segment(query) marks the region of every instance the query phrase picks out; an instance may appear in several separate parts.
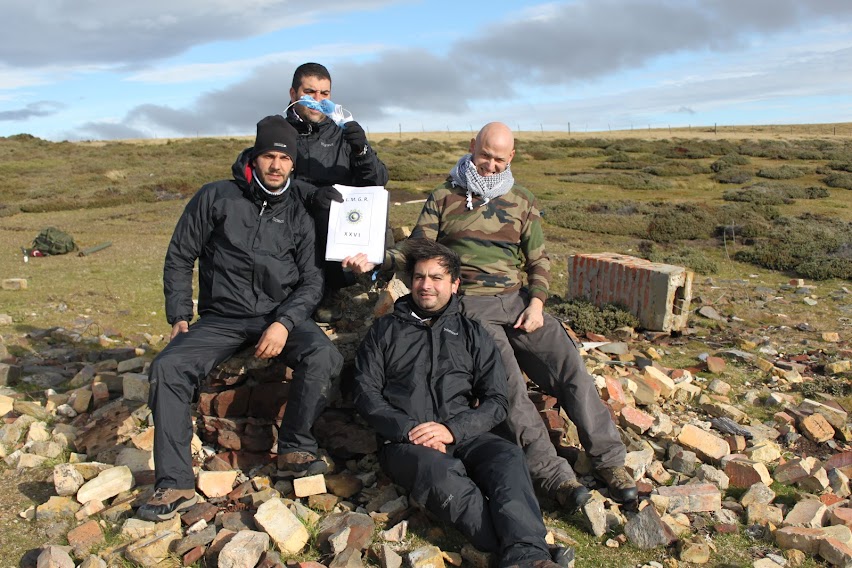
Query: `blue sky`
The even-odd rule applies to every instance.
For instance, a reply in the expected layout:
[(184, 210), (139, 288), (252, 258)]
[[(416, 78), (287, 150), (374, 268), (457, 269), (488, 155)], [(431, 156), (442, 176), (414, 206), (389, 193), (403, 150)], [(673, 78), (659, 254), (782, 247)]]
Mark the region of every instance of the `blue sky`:
[(852, 121), (852, 3), (848, 0), (578, 0), (562, 2), (365, 0), (313, 3), (284, 0), (149, 0), (143, 3), (72, 0), (34, 1), (0, 0), (7, 24), (0, 45), (0, 136), (27, 133), (50, 140), (110, 139), (252, 134), (258, 118), (285, 109), (293, 69), (307, 60), (326, 64), (333, 77), (332, 100), (345, 106), (369, 132), (477, 129), (487, 121), (500, 120), (522, 130), (600, 130), (694, 125), (779, 124)]

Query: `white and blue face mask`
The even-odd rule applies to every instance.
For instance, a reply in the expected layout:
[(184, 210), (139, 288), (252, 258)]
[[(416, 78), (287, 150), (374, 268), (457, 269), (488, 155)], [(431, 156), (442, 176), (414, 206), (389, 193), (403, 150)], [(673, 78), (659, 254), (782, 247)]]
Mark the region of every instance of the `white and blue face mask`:
[(287, 109), (298, 103), (305, 106), (312, 110), (321, 112), (325, 115), (341, 128), (348, 122), (354, 120), (353, 115), (347, 110), (340, 105), (334, 103), (329, 99), (318, 101), (308, 95), (303, 95), (300, 99), (290, 104)]

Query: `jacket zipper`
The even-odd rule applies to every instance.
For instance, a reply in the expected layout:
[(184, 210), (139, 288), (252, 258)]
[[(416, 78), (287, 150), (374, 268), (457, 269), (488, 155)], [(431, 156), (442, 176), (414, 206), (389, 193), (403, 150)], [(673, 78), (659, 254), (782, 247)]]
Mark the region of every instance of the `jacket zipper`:
[(262, 204), (262, 207), (259, 214), (259, 219), (261, 218), (267, 206), (267, 202), (265, 199)]

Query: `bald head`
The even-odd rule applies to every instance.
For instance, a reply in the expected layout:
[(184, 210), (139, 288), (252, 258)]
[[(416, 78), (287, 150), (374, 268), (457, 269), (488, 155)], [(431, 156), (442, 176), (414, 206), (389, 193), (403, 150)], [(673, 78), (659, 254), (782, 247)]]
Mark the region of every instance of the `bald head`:
[(514, 140), (511, 129), (503, 123), (497, 122), (491, 122), (484, 126), (470, 143), (470, 152), (473, 156), (472, 160), (479, 174), (483, 176), (488, 176), (505, 171), (508, 167), (515, 153), (514, 148)]

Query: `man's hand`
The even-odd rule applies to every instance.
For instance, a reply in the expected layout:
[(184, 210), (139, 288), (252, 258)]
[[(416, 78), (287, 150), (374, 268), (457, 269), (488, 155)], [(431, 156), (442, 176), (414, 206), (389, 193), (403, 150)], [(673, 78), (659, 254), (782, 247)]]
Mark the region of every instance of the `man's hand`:
[(453, 435), (447, 427), (439, 423), (433, 422), (427, 422), (418, 425), (411, 429), (408, 435), (410, 442), (416, 445), (421, 445), (446, 453), (446, 444), (451, 444), (454, 440)]
[(364, 150), (368, 143), (365, 131), (356, 121), (349, 121), (344, 124), (343, 133), (343, 138), (352, 148), (356, 154), (361, 154)]
[(260, 338), (256, 346), (256, 350), (254, 356), (261, 359), (267, 359), (279, 356), (287, 341), (289, 333), (286, 327), (277, 321), (268, 326)]
[(183, 320), (176, 322), (173, 326), (170, 336), (170, 341), (174, 339), (175, 337), (181, 333), (186, 333), (189, 327), (188, 322)]
[(348, 269), (357, 274), (362, 274), (373, 271), (377, 265), (368, 261), (368, 256), (364, 253), (359, 253), (355, 255), (346, 257), (342, 260), (341, 265), (344, 270)]
[(319, 187), (312, 195), (310, 204), (313, 211), (328, 211), (332, 201), (343, 203), (343, 196), (337, 189), (332, 186)]
[(521, 314), (518, 318), (513, 327), (516, 329), (521, 329), (526, 332), (530, 333), (542, 327), (544, 322), (543, 313), (543, 302), (538, 298), (532, 298), (528, 306)]

